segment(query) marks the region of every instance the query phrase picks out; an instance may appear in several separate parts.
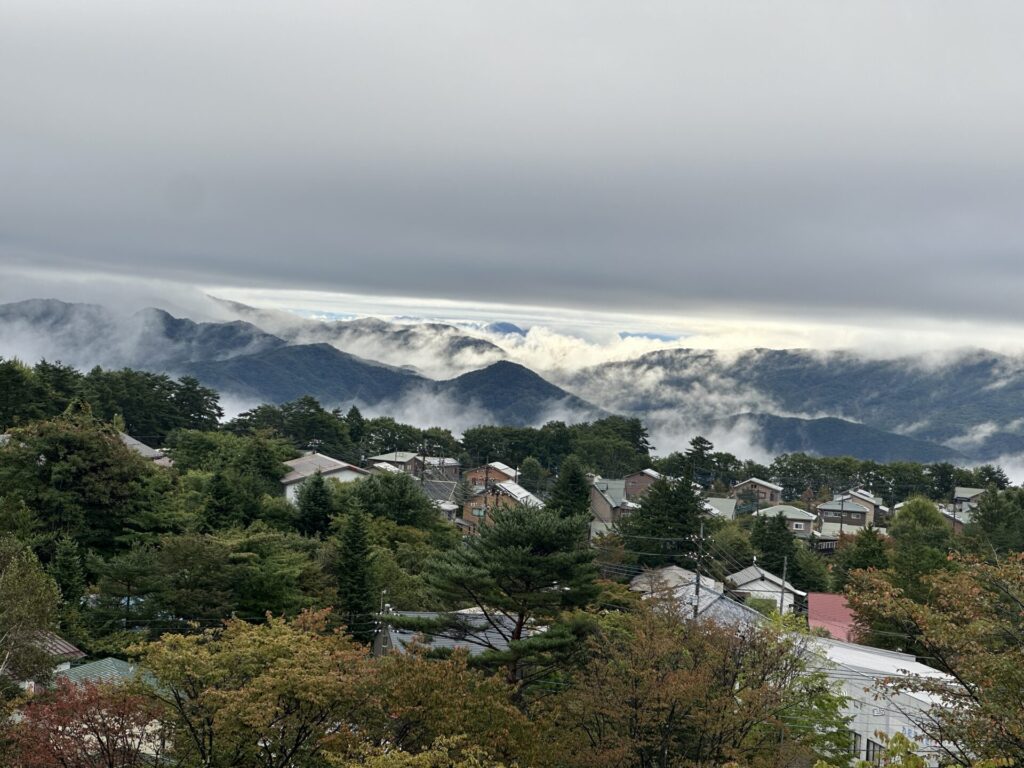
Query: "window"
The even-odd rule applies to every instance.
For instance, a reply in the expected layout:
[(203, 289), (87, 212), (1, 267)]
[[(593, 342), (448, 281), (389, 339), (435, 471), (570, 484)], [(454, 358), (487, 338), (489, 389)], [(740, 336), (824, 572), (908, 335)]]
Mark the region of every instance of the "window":
[(474, 507), (472, 510), (472, 514), (477, 517), (483, 517), (486, 512), (486, 507)]
[(862, 738), (861, 734), (854, 732), (850, 732), (850, 753), (858, 757), (861, 755), (862, 745)]
[(803, 531), (804, 529), (804, 523), (802, 522), (793, 522), (793, 530), (796, 531)]
[(866, 748), (865, 759), (870, 763), (880, 766), (883, 758), (884, 750), (882, 745), (870, 739), (868, 739), (866, 743)]

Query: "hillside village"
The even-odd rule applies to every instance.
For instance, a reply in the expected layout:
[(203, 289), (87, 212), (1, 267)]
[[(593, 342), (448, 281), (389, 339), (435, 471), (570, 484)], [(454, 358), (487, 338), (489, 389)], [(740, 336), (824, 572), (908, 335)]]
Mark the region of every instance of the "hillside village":
[[(905, 738), (932, 765), (963, 746), (947, 723), (964, 713), (947, 698), (963, 684), (957, 665), (927, 663), (934, 652), (924, 625), (910, 633), (890, 613), (934, 578), (965, 578), (954, 558), (994, 546), (1024, 549), (1024, 529), (1007, 528), (1024, 499), (995, 466), (966, 469), (945, 465), (888, 465), (788, 455), (767, 466), (737, 459), (696, 435), (685, 452), (656, 456), (639, 421), (616, 417), (570, 426), (552, 423), (540, 428), (478, 427), (457, 438), (444, 429), (421, 430), (381, 417), (323, 409), (313, 398), (254, 409), (223, 425), (217, 422), (217, 395), (191, 380), (95, 371), (86, 376), (51, 364), (0, 363), (8, 384), (0, 456), (0, 551), (58, 600), (7, 639), (15, 660), (7, 666), (22, 693), (8, 700), (30, 714), (53, 696), (115, 695), (110, 691), (179, 684), (159, 660), (183, 637), (212, 648), (235, 634), (309, 632), (298, 625), (267, 623), (269, 614), (298, 621), (304, 610), (331, 607), (328, 621), (368, 653), (367, 660), (446, 659), (501, 678), (526, 717), (540, 717), (533, 696), (589, 658), (596, 663), (594, 633), (617, 613), (643, 627), (700, 627), (717, 649), (738, 641), (740, 655), (777, 642), (777, 659), (795, 665), (788, 685), (829, 681), (835, 708), (829, 747), (811, 745), (780, 721), (794, 747), (840, 764), (852, 757), (878, 763)], [(182, 736), (165, 733), (159, 750), (147, 734), (187, 715), (175, 707), (135, 734), (137, 751), (150, 757)], [(897, 585), (902, 590), (880, 605), (875, 599)], [(154, 445), (136, 427), (148, 418)], [(883, 485), (881, 494), (863, 481), (873, 476)], [(733, 749), (757, 749), (740, 736)]]

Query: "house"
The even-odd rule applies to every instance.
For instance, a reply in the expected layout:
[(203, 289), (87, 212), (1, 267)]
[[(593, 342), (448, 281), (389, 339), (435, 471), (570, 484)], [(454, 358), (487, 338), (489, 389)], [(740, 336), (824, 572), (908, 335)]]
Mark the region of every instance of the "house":
[(624, 484), (624, 498), (633, 501), (637, 501), (641, 499), (655, 482), (664, 478), (661, 474), (655, 470), (648, 468), (625, 476), (623, 480)]
[(793, 535), (799, 538), (806, 539), (810, 537), (818, 518), (817, 514), (788, 505), (777, 505), (754, 512), (754, 516), (766, 518), (773, 518), (781, 515), (786, 522), (788, 528)]
[(945, 520), (952, 528), (955, 534), (959, 534), (963, 532), (965, 526), (973, 522), (973, 518), (976, 508), (976, 504), (967, 502), (961, 506), (956, 503), (950, 504), (940, 504), (936, 506)]
[(126, 447), (148, 460), (152, 461), (155, 465), (167, 468), (173, 466), (173, 461), (160, 450), (151, 447), (123, 432), (118, 432), (119, 439)]
[(540, 508), (544, 506), (542, 501), (517, 483), (511, 481), (496, 482), (486, 489), (482, 489), (466, 501), (462, 508), (461, 518), (455, 520), (457, 526), (463, 529), (464, 534), (473, 535), (478, 531), (480, 526), (488, 521), (491, 511), (497, 508), (513, 508), (519, 506), (531, 508)]
[(706, 497), (704, 500), (707, 513), (727, 520), (735, 520), (737, 499), (731, 498)]
[(967, 505), (976, 506), (980, 501), (986, 490), (982, 488), (955, 487), (953, 502), (962, 508)]
[(428, 456), (423, 458), (424, 472), (425, 476), (432, 479), (457, 482), (460, 477), (460, 465), (458, 459), (449, 457), (440, 457)]
[(368, 471), (347, 463), (319, 453), (312, 452), (284, 463), (290, 470), (281, 480), (287, 500), (294, 502), (297, 500), (298, 490), (302, 483), (309, 478), (319, 473), (325, 479), (333, 479), (342, 482), (348, 482), (361, 479), (369, 475)]
[(504, 463), (498, 462), (491, 462), (483, 466), (468, 470), (463, 473), (463, 479), (472, 487), (486, 488), (495, 483), (510, 481), (518, 482), (518, 472)]
[[(931, 766), (938, 763), (938, 753), (935, 744), (924, 737), (915, 723), (927, 719), (927, 709), (942, 702), (929, 695), (898, 690), (893, 682), (910, 676), (927, 677), (945, 677), (941, 672), (920, 663), (911, 655), (864, 646), (832, 638), (794, 636), (794, 641), (807, 660), (810, 668), (821, 672), (837, 683), (846, 700), (842, 714), (849, 718), (854, 757), (871, 762), (879, 758), (882, 746), (878, 731), (890, 736), (901, 733), (919, 745), (918, 752)], [(695, 573), (671, 566), (641, 574), (633, 579), (630, 588), (647, 596), (668, 598), (675, 602), (682, 617), (692, 618), (695, 599)], [(750, 607), (731, 599), (727, 593), (711, 589), (703, 576), (697, 619), (709, 619), (743, 632), (764, 623), (766, 618)]]
[(395, 451), (368, 458), (365, 462), (370, 465), (385, 464), (389, 465), (402, 472), (418, 477), (422, 470), (423, 464), (421, 455), (415, 452), (403, 451)]
[(454, 522), (461, 507), (457, 502), (457, 495), (458, 483), (450, 480), (438, 480), (428, 479), (424, 476), (420, 478), (421, 489), (446, 520)]
[[(49, 656), (53, 663), (52, 671), (55, 676), (71, 668), (72, 663), (86, 657), (85, 653), (68, 641), (52, 632), (44, 631), (35, 636), (32, 642), (37, 648)], [(34, 693), (37, 687), (37, 682), (33, 680), (21, 680), (18, 686), (28, 693)]]
[(883, 527), (888, 525), (891, 515), (890, 509), (883, 504), (883, 499), (872, 492), (861, 488), (853, 489), (833, 498), (840, 498), (844, 496), (848, 499), (861, 504), (869, 509), (871, 516), (871, 524), (877, 527)]
[(594, 479), (590, 487), (590, 506), (592, 519), (597, 522), (604, 523), (609, 527), (618, 523), (623, 516), (638, 508), (639, 504), (626, 498), (626, 480), (607, 480), (599, 477)]
[(754, 564), (725, 577), (733, 586), (735, 593), (745, 598), (750, 597), (769, 600), (782, 607), (781, 613), (792, 613), (798, 598), (806, 598), (806, 593), (796, 589), (792, 584)]
[(809, 628), (827, 631), (830, 637), (847, 642), (854, 640), (855, 618), (844, 595), (826, 593), (810, 592), (807, 596), (808, 620)]
[(677, 566), (666, 566), (661, 568), (647, 570), (631, 579), (629, 590), (639, 593), (645, 598), (654, 598), (673, 601), (684, 618), (693, 618), (696, 605), (696, 617), (729, 626), (744, 627), (756, 625), (764, 621), (764, 617), (758, 612), (727, 595), (724, 583), (701, 574), (699, 596), (697, 588), (697, 573)]
[(761, 504), (773, 505), (782, 502), (783, 487), (754, 477), (748, 479), (733, 485), (729, 492), (730, 497), (745, 502), (754, 504), (756, 508), (760, 508)]
[(820, 520), (818, 529), (823, 537), (834, 537), (846, 534), (855, 534), (858, 530), (874, 523), (873, 508), (859, 500), (854, 502), (849, 495), (843, 494), (837, 498), (818, 505), (816, 509)]
[(77, 685), (87, 683), (120, 684), (129, 682), (137, 678), (138, 668), (135, 664), (112, 657), (107, 657), (102, 659), (62, 670), (55, 674), (55, 678), (66, 680)]
[[(373, 643), (372, 653), (377, 656), (393, 653), (406, 653), (410, 645), (422, 646), (431, 651), (462, 649), (473, 657), (491, 650), (508, 650), (508, 639), (514, 630), (514, 621), (503, 614), (493, 614), (491, 623), (475, 609), (466, 609), (448, 615), (435, 612), (393, 611), (388, 605), (381, 617), (383, 631), (377, 633)], [(439, 631), (407, 628), (410, 624), (415, 625), (417, 621), (428, 622), (453, 616), (460, 619), (458, 627)], [(389, 617), (405, 619), (406, 627), (396, 626), (397, 622), (388, 622)]]

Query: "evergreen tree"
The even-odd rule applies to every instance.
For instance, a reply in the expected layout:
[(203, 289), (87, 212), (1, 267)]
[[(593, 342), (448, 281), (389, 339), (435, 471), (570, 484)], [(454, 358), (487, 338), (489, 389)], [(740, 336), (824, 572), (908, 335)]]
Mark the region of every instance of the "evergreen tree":
[(297, 499), (298, 512), (296, 526), (300, 532), (308, 536), (319, 536), (327, 530), (332, 512), (332, 497), (326, 482), (319, 471), (302, 482), (298, 490)]
[(365, 434), (365, 420), (360, 411), (355, 405), (352, 405), (345, 417), (346, 422), (351, 440), (357, 444), (361, 443)]
[[(573, 645), (575, 636), (570, 624), (561, 622), (567, 612), (587, 605), (597, 594), (594, 551), (587, 543), (587, 519), (580, 517), (563, 517), (553, 510), (518, 507), (495, 509), (490, 523), (464, 546), (451, 550), (432, 563), (427, 574), (428, 581), (440, 599), (451, 605), (473, 605), (482, 612), (478, 615), (451, 614), (420, 629), (453, 637), (461, 637), (490, 651), (484, 661), (504, 665), (510, 679), (519, 679), (523, 659), (533, 653), (560, 655)], [(494, 645), (494, 637), (506, 638), (508, 647)]]
[(637, 552), (636, 559), (644, 565), (656, 566), (670, 564), (691, 568), (695, 566), (696, 543), (702, 520), (706, 523), (707, 534), (716, 526), (716, 521), (704, 515), (702, 500), (695, 492), (689, 480), (668, 480), (663, 478), (654, 482), (643, 499), (641, 508), (633, 511), (619, 523), (619, 529), (625, 541), (627, 551)]
[(833, 559), (833, 588), (838, 591), (844, 590), (852, 572), (858, 570), (876, 569), (881, 570), (888, 566), (889, 558), (885, 538), (873, 527), (869, 526), (861, 529), (851, 540), (847, 538), (840, 542)]
[(570, 454), (563, 462), (547, 502), (547, 507), (558, 512), (564, 517), (570, 517), (586, 515), (589, 511), (590, 503), (590, 488), (582, 465), (576, 456)]
[(543, 491), (544, 479), (544, 470), (540, 463), (536, 458), (529, 456), (524, 459), (519, 469), (519, 483), (527, 490), (535, 494)]
[(375, 635), (378, 606), (371, 579), (371, 561), (367, 516), (358, 505), (353, 504), (347, 513), (341, 540), (338, 577), (340, 615), (353, 638), (364, 644), (370, 643)]
[(751, 542), (758, 552), (758, 566), (782, 578), (784, 567), (787, 572), (787, 581), (791, 581), (789, 576), (793, 574), (796, 566), (796, 542), (786, 523), (785, 518), (780, 514), (769, 519), (761, 516), (756, 517), (751, 533)]
[(796, 541), (795, 546), (795, 554), (791, 570), (792, 577), (787, 579), (798, 589), (809, 592), (823, 592), (829, 589), (830, 581), (828, 569), (823, 559), (802, 541)]
[(699, 435), (691, 439), (688, 449), (685, 454), (687, 472), (689, 479), (705, 487), (709, 486), (714, 481), (714, 471), (711, 456), (714, 447), (712, 443), (702, 436)]
[(76, 606), (85, 592), (86, 584), (82, 558), (78, 543), (71, 537), (64, 535), (59, 538), (56, 544), (53, 559), (50, 564), (48, 570), (58, 586), (63, 602), (67, 605)]
[(926, 594), (926, 585), (922, 582), (923, 576), (948, 567), (948, 555), (952, 542), (951, 528), (932, 502), (922, 497), (917, 497), (907, 502), (896, 515), (888, 531), (893, 543), (890, 553), (890, 563), (894, 583), (913, 599), (923, 600)]

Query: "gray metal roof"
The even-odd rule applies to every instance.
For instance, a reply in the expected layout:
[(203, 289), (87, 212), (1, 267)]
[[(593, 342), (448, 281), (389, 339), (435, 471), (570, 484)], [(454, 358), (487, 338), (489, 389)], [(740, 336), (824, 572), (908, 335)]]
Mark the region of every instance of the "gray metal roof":
[(850, 500), (840, 501), (833, 500), (821, 504), (816, 508), (820, 511), (851, 512), (864, 513), (865, 515), (868, 511), (868, 508), (858, 502)]
[(754, 512), (754, 516), (764, 517), (768, 518), (775, 517), (781, 514), (787, 520), (813, 521), (817, 519), (817, 514), (789, 505), (776, 505)]
[(55, 673), (55, 677), (65, 679), (75, 684), (90, 683), (120, 683), (127, 682), (135, 678), (139, 669), (137, 665), (112, 657), (106, 658), (77, 666)]
[(406, 463), (414, 459), (419, 457), (419, 453), (406, 451), (396, 451), (371, 457), (366, 461), (373, 462), (389, 462)]
[(956, 487), (954, 490), (954, 499), (959, 500), (970, 500), (984, 493), (986, 489), (966, 487)]
[(318, 472), (324, 475), (346, 469), (362, 475), (370, 474), (365, 470), (323, 454), (311, 453), (283, 463), (291, 469), (281, 480), (281, 484), (288, 485), (302, 481), (314, 475)]
[(471, 655), (479, 655), (491, 650), (503, 651), (508, 649), (507, 637), (513, 628), (512, 621), (502, 616), (496, 617), (496, 621), (502, 628), (501, 632), (482, 617), (470, 612), (459, 612), (452, 614), (433, 612), (395, 611), (384, 616), (384, 622), (390, 616), (401, 618), (433, 620), (455, 615), (464, 621), (465, 631), (452, 630), (437, 634), (408, 629), (397, 628), (391, 624), (387, 624), (387, 640), (391, 651), (405, 652), (409, 645), (414, 644), (426, 646), (429, 650), (464, 649)]

